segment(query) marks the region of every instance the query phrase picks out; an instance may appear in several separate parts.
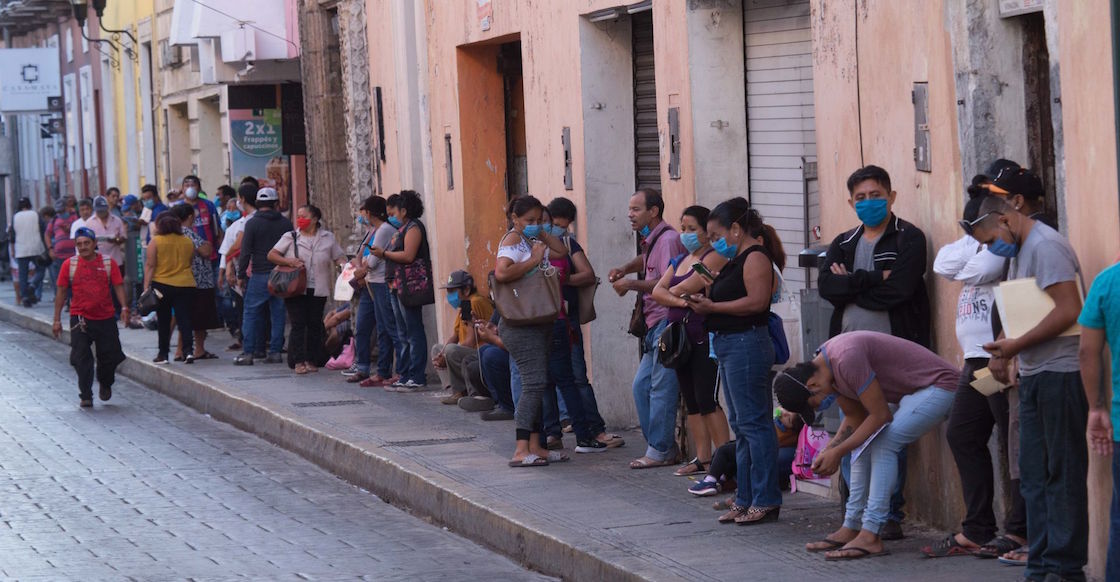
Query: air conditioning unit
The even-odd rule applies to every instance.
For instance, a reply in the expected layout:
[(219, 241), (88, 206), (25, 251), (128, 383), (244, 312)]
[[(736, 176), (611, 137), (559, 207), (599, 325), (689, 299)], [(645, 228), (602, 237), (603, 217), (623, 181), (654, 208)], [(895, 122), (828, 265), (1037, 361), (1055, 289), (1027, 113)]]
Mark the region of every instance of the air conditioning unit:
[(170, 45), (168, 39), (160, 40), (160, 48), (162, 63), (164, 67), (177, 67), (183, 65), (183, 60), (181, 47), (177, 45)]

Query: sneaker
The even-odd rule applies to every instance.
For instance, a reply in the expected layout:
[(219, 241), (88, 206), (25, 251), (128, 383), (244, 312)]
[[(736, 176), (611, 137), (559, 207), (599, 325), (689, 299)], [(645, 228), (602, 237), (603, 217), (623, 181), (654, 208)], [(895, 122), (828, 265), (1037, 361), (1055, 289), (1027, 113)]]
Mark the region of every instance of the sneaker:
[(92, 408), (93, 406), (93, 400), (91, 399), (81, 399), (80, 402), (79, 406), (82, 408)]
[(513, 420), (514, 416), (512, 412), (499, 407), (488, 411), (482, 412), (480, 416), (483, 421), (498, 421)]
[(283, 363), (284, 359), (281, 353), (270, 353), (265, 359), (265, 364), (276, 364)]
[(597, 453), (606, 452), (608, 448), (606, 444), (594, 439), (590, 439), (582, 441), (577, 441), (577, 445), (575, 448), (575, 453)]
[(362, 373), (361, 369), (360, 369), (356, 363), (348, 368), (342, 371), (341, 374), (348, 377), (357, 375)]
[(369, 377), (368, 373), (359, 370), (356, 374), (351, 375), (347, 376), (346, 381), (348, 383), (359, 383), (360, 386), (364, 386), (364, 383)]
[(242, 354), (235, 357), (232, 363), (237, 366), (250, 366), (254, 365), (254, 359), (252, 355), (246, 354)]
[(493, 399), (482, 396), (473, 396), (459, 399), (457, 403), (460, 408), (466, 411), (473, 412), (482, 412), (494, 410), (495, 405)]
[(688, 490), (692, 494), (699, 497), (703, 497), (712, 496), (718, 494), (720, 490), (720, 484), (716, 481), (701, 481), (692, 485)]
[(103, 385), (99, 385), (99, 396), (102, 401), (106, 401), (110, 400), (112, 395), (112, 391), (111, 386)]
[(153, 359), (153, 363), (162, 365), (169, 363), (168, 359), (168, 355), (164, 354), (159, 354)]
[(389, 391), (400, 393), (411, 393), (416, 392), (426, 387), (426, 385), (418, 383), (412, 380), (410, 380), (403, 382), (398, 381), (389, 388)]
[(442, 404), (447, 405), (457, 405), (460, 399), (466, 397), (466, 392), (452, 392), (452, 393), (444, 397), (440, 400)]
[(260, 351), (262, 352), (255, 352), (252, 354), (255, 359), (264, 360), (267, 356), (266, 352)]

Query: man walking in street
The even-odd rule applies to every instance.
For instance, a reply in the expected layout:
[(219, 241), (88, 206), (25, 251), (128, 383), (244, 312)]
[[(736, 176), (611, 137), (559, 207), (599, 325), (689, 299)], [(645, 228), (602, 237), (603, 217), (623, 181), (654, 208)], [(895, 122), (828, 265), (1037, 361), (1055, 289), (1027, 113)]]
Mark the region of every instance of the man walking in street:
[(38, 213), (33, 210), (30, 198), (25, 197), (20, 199), (18, 206), (19, 210), (13, 217), (12, 230), (14, 237), (14, 246), (18, 269), (20, 295), (24, 307), (30, 307), (39, 301), (42, 283), (46, 267), (39, 264), (35, 265), (34, 277), (29, 283), (31, 263), (46, 251), (44, 244), (40, 218)]
[(1032, 580), (1052, 579), (1085, 581), (1083, 569), (1088, 559), (1088, 515), (1086, 423), (1089, 409), (1080, 374), (1078, 337), (1061, 335), (1075, 323), (1082, 308), (1078, 285), (1080, 266), (1073, 248), (1064, 237), (1046, 225), (1019, 212), (1006, 200), (991, 195), (984, 200), (975, 223), (970, 225), (973, 237), (995, 254), (1012, 260), (1008, 280), (1031, 278), (1055, 305), (1035, 327), (1018, 337), (998, 339), (983, 346), (992, 356), (989, 367), (997, 380), (1008, 383), (1008, 360), (1019, 357), (1020, 489), (1026, 505), (1029, 552), (1025, 578)]
[[(679, 386), (676, 373), (658, 363), (655, 349), (659, 337), (667, 325), (668, 309), (652, 300), (652, 291), (667, 269), (671, 259), (686, 252), (675, 229), (663, 220), (664, 200), (657, 190), (641, 189), (630, 198), (628, 215), (632, 229), (642, 236), (642, 253), (621, 267), (610, 270), (608, 277), (618, 295), (623, 297), (632, 290), (638, 294), (630, 332), (642, 339), (641, 351), (642, 355), (632, 388), (643, 434), (647, 441), (647, 449), (643, 456), (630, 463), (632, 470), (670, 465), (676, 462), (675, 430), (679, 396)], [(630, 273), (641, 273), (645, 277), (637, 279), (626, 278)]]
[[(927, 264), (926, 237), (920, 229), (892, 214), (897, 194), (892, 188), (889, 174), (881, 167), (869, 165), (855, 171), (848, 179), (849, 203), (862, 224), (838, 236), (832, 241), (819, 277), (820, 295), (834, 305), (829, 337), (851, 331), (872, 331), (886, 333), (930, 347), (930, 306), (924, 280)], [(880, 534), (884, 540), (893, 540), (903, 538), (902, 528), (906, 463), (906, 447), (899, 452), (899, 482), (892, 499), (889, 519)], [(842, 467), (843, 483), (849, 483), (850, 456), (845, 456)]]
[(49, 249), (52, 262), (49, 272), (52, 281), (56, 281), (63, 262), (75, 254), (74, 243), (70, 236), (71, 227), (78, 217), (76, 210), (76, 201), (74, 197), (67, 195), (62, 200), (62, 210), (48, 223), (45, 241), (50, 243)]
[[(283, 363), (281, 352), (284, 343), (285, 309), (283, 300), (270, 294), (268, 290), (268, 278), (274, 266), (267, 258), (268, 253), (283, 235), (293, 230), (291, 222), (277, 211), (278, 195), (274, 188), (262, 188), (257, 192), (256, 203), (258, 211), (245, 223), (237, 271), (238, 280), (245, 291), (242, 330), (242, 354), (234, 359), (234, 365), (252, 365), (261, 327), (265, 325), (264, 318), (266, 307), (271, 320), (271, 330), (266, 363)], [(251, 276), (247, 273), (251, 264), (252, 270)], [(259, 346), (262, 352), (265, 346)]]
[(76, 233), (75, 244), (78, 254), (63, 263), (57, 283), (60, 291), (55, 298), (52, 331), (55, 338), (59, 338), (62, 332), (61, 313), (67, 294), (62, 290), (69, 289), (72, 296), (70, 308), (71, 351), (70, 360), (78, 375), (80, 406), (86, 408), (93, 406), (92, 387), (95, 375), (99, 384), (99, 398), (105, 402), (111, 398), (116, 368), (125, 358), (121, 348), (114, 310), (113, 295), (122, 306), (121, 319), (127, 324), (129, 309), (125, 303), (124, 287), (119, 267), (112, 259), (97, 252), (97, 236), (90, 228), (81, 228)]

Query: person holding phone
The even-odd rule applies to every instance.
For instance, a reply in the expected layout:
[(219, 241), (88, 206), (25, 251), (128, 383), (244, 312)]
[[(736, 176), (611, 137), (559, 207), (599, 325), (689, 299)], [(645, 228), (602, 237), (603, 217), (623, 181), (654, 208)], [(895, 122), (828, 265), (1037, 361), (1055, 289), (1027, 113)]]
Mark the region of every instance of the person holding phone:
[(431, 349), (432, 363), (440, 377), (442, 384), (450, 393), (440, 400), (444, 405), (461, 405), (460, 400), (469, 399), (461, 404), (470, 404), (465, 410), (476, 411), (488, 410), (493, 407), (493, 401), (485, 391), (479, 391), (482, 383), (478, 352), (479, 342), (474, 323), (475, 319), (488, 320), (495, 309), (489, 299), (478, 292), (472, 274), (463, 270), (455, 270), (440, 288), (446, 290), (446, 299), (449, 306), (457, 312), (452, 332), (444, 343), (433, 345)]
[(714, 277), (713, 271), (719, 271), (728, 260), (713, 250), (708, 238), (707, 227), (710, 211), (702, 206), (689, 206), (681, 216), (679, 240), (689, 253), (677, 255), (670, 262), (670, 267), (657, 282), (652, 294), (654, 301), (668, 308), (667, 320), (670, 324), (683, 322), (691, 347), (688, 361), (675, 370), (687, 411), (686, 424), (688, 433), (692, 439), (694, 458), (675, 472), (677, 476), (701, 474), (712, 461), (713, 447), (718, 448), (730, 440), (727, 419), (716, 398), (718, 365), (709, 356), (710, 348), (704, 315), (692, 311), (688, 297), (693, 294), (702, 295)]

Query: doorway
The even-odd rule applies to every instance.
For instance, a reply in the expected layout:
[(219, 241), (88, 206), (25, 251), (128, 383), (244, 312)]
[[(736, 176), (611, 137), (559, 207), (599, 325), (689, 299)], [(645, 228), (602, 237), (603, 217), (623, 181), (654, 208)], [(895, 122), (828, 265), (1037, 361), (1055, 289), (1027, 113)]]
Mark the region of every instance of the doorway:
[(657, 100), (654, 48), (655, 47), (652, 11), (647, 10), (630, 15), (631, 25), (631, 49), (633, 69), (633, 105), (635, 136), (636, 189), (649, 188), (661, 191), (660, 147), (658, 125)]
[(528, 177), (526, 127), (524, 112), (525, 104), (521, 45), (520, 41), (502, 43), (498, 55), (498, 67), (503, 79), (503, 98), (505, 118), (507, 170), (506, 175), (506, 191), (509, 199), (528, 194)]
[(1024, 100), (1027, 153), (1026, 165), (1040, 177), (1044, 187), (1046, 211), (1057, 217), (1059, 211), (1056, 183), (1054, 131), (1051, 109), (1050, 59), (1048, 54), (1044, 14), (1037, 12), (1017, 17), (1022, 25), (1023, 50), (1022, 55), (1024, 79)]

